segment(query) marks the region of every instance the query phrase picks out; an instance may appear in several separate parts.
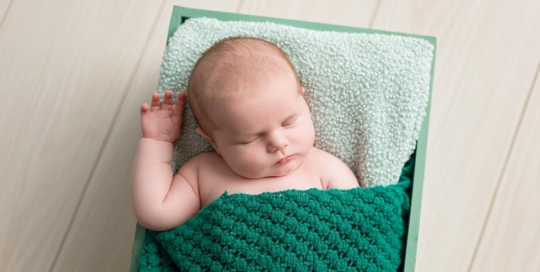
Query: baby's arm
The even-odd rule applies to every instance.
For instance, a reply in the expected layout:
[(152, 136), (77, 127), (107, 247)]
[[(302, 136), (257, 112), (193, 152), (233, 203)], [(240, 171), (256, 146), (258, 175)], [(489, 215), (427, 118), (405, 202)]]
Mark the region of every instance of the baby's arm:
[(174, 178), (170, 166), (173, 150), (173, 143), (180, 133), (186, 94), (181, 93), (178, 98), (176, 104), (173, 104), (172, 93), (166, 90), (164, 101), (160, 103), (158, 94), (152, 94), (151, 109), (146, 103), (141, 106), (141, 124), (143, 136), (139, 143), (132, 174), (131, 185), (132, 203), (135, 215), (140, 224), (150, 229), (157, 230), (166, 230), (180, 225), (199, 211), (200, 207), (196, 167), (192, 164), (186, 163)]

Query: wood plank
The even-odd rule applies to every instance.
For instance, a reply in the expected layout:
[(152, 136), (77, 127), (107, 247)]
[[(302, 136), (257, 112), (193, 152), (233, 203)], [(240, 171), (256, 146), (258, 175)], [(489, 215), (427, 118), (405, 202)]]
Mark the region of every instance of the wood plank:
[[(192, 0), (169, 0), (167, 5), (171, 6), (171, 14), (172, 12), (172, 6), (180, 6), (188, 8), (200, 9), (217, 11), (228, 12), (233, 12), (231, 13), (237, 12), (239, 7), (242, 0), (222, 0), (224, 1), (216, 0), (208, 0), (204, 1)], [(170, 15), (168, 15), (166, 19), (167, 19), (167, 26), (168, 26)]]
[(2, 28), (2, 27), (6, 17), (7, 17), (10, 9), (10, 7), (15, 0), (6, 0), (8, 1), (4, 1), (0, 2), (0, 32)]
[(533, 89), (511, 150), (509, 158), (498, 186), (497, 193), (491, 210), (470, 271), (540, 271), (540, 220), (540, 154), (540, 63), (536, 78), (536, 82)]
[(307, 21), (331, 24), (368, 28), (371, 22), (380, 1), (378, 0), (357, 1), (353, 0), (337, 0), (333, 1), (321, 0), (314, 0), (310, 1), (302, 0), (280, 1), (265, 0), (257, 1), (242, 1), (237, 13), (280, 18)]
[(72, 1), (50, 0), (42, 1), (14, 0), (0, 33), (0, 121), (2, 129), (0, 145), (0, 212), (2, 216), (0, 223), (0, 265), (3, 271), (35, 271), (50, 270), (83, 192), (90, 178), (110, 129), (134, 72), (150, 30), (152, 21), (156, 16), (160, 5), (150, 1)]
[(221, 11), (234, 12), (239, 4), (238, 0), (220, 1), (215, 0), (202, 2), (188, 1), (167, 1), (162, 7), (155, 22), (136, 72), (129, 85), (127, 94), (121, 106), (116, 120), (108, 137), (102, 154), (92, 176), (64, 245), (59, 255), (54, 271), (127, 271), (129, 266), (136, 222), (132, 212), (130, 194), (130, 177), (133, 160), (138, 142), (141, 136), (139, 117), (139, 108), (142, 103), (149, 102), (150, 94), (156, 90), (160, 66), (164, 51), (170, 17), (173, 5), (178, 5), (194, 8), (212, 9)]
[[(421, 271), (466, 271), (469, 267), (494, 195), (496, 187), (513, 139), (540, 57), (540, 2), (535, 0), (511, 2), (502, 0), (448, 1), (383, 1), (372, 28), (436, 36), (438, 41), (425, 181), (416, 270)], [(497, 252), (507, 252), (504, 247)]]

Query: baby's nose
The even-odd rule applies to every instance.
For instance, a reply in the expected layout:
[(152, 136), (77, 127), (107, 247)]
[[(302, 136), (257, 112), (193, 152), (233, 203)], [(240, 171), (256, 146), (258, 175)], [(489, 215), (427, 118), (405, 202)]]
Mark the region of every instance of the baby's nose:
[(284, 148), (289, 144), (288, 138), (286, 136), (282, 131), (278, 130), (275, 131), (269, 135), (268, 152), (271, 153), (282, 150)]

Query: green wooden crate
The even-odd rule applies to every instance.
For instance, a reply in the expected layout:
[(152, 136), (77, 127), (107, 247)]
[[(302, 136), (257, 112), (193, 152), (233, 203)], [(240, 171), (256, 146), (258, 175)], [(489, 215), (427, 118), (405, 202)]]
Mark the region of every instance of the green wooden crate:
[[(425, 168), (426, 155), (432, 88), (435, 63), (435, 51), (431, 67), (431, 75), (428, 104), (417, 143), (414, 161), (414, 171), (411, 200), (411, 206), (408, 229), (405, 253), (404, 268), (404, 272), (410, 272), (415, 270), (416, 257), (420, 217), (423, 183)], [(181, 7), (174, 7), (169, 27), (167, 40), (172, 36), (177, 29), (179, 25), (189, 18), (204, 17), (215, 18), (224, 21), (232, 21), (271, 22), (308, 29), (357, 33), (373, 33), (388, 34), (419, 38), (428, 41), (436, 48), (436, 38), (434, 37), (394, 32), (390, 32), (377, 30), (326, 24), (300, 21), (266, 17), (230, 13), (193, 9)], [(130, 267), (130, 271), (136, 272), (146, 229), (137, 223)]]

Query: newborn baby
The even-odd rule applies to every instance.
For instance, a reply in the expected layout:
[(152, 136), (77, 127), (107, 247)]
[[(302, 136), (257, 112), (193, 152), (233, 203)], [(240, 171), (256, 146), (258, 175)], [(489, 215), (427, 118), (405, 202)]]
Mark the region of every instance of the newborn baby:
[(141, 107), (141, 123), (143, 136), (139, 143), (131, 178), (132, 202), (135, 215), (140, 224), (152, 230), (168, 230), (180, 225), (195, 215), (200, 209), (224, 194), (276, 192), (290, 189), (305, 190), (312, 188), (323, 189), (335, 188), (348, 189), (359, 186), (354, 174), (343, 162), (334, 156), (313, 146), (315, 133), (308, 106), (304, 97), (305, 89), (301, 85), (295, 69), (282, 50), (270, 42), (255, 38), (234, 37), (222, 40), (206, 51), (195, 65), (189, 78), (187, 90), (192, 111), (199, 125), (196, 132), (210, 142), (216, 151), (198, 155), (185, 163), (173, 178), (170, 163), (173, 151), (173, 143), (180, 134), (186, 94), (180, 93), (175, 104), (170, 91), (166, 91), (162, 104), (157, 93), (152, 94), (151, 107), (144, 103)]

